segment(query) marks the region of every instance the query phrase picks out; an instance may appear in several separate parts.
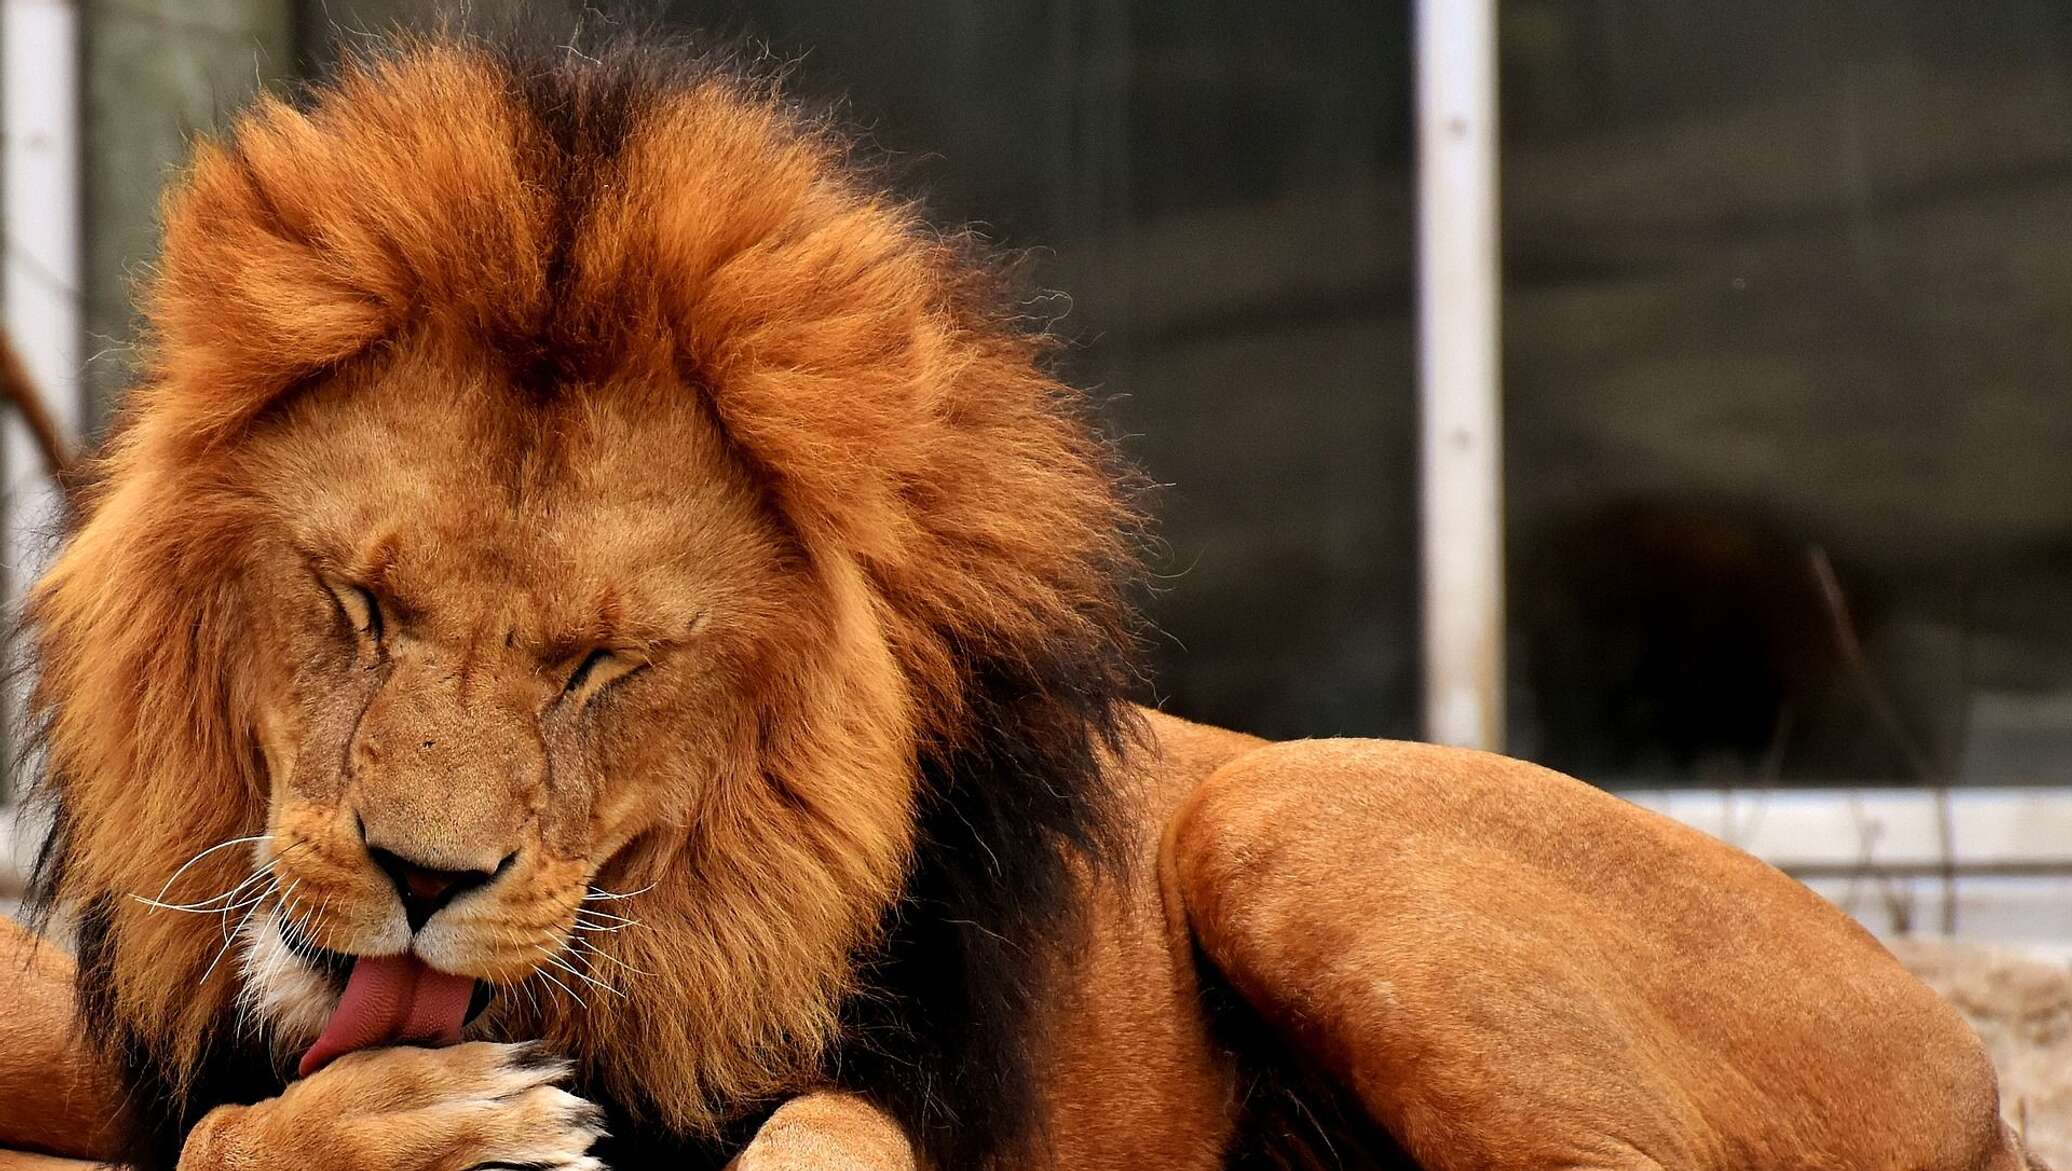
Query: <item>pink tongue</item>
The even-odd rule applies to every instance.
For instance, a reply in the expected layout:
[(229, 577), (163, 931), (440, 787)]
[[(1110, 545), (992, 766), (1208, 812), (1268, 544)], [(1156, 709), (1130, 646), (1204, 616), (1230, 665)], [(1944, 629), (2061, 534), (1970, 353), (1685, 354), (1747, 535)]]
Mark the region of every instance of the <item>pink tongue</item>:
[(361, 957), (355, 961), (341, 1000), (319, 1038), (300, 1060), (299, 1074), (305, 1078), (342, 1054), (369, 1047), (404, 1042), (448, 1044), (458, 1042), (476, 984), (474, 978), (440, 972), (426, 965), (412, 954), (382, 957)]

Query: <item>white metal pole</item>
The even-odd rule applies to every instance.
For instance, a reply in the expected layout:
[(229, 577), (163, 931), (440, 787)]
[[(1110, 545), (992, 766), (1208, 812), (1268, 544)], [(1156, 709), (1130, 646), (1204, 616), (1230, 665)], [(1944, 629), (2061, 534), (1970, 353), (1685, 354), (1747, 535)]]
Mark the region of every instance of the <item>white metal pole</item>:
[(1494, 0), (1418, 0), (1416, 11), (1420, 393), (1421, 401), (1421, 497), (1426, 736), (1437, 742), (1493, 749), (1502, 748), (1504, 667), (1502, 500), (1495, 42)]
[[(0, 226), (4, 226), (5, 262), (0, 288), (5, 328), (58, 427), (70, 437), (79, 435), (84, 416), (79, 375), (83, 335), (81, 295), (80, 103), (78, 13), (73, 0), (0, 0)], [(4, 430), (5, 491), (0, 491), (0, 530), (4, 530), (4, 590), (8, 613), (15, 613), (25, 588), (40, 569), (57, 522), (58, 497), (30, 430), (9, 411)], [(11, 728), (20, 712), (17, 687), (4, 696)]]

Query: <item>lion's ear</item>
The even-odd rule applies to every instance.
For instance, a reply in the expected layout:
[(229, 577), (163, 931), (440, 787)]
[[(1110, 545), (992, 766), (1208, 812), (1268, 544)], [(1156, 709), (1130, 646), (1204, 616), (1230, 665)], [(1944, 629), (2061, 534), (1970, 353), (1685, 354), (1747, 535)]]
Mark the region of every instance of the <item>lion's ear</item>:
[[(302, 377), (335, 366), (428, 313), (454, 317), (470, 336), (511, 336), (542, 311), (549, 222), (545, 194), (522, 173), (536, 134), (485, 61), (450, 47), (345, 68), (332, 93), (307, 113), (270, 96), (240, 116), (222, 141), (204, 143), (163, 204), (165, 239), (158, 271), (143, 295), (151, 332), (149, 382), (157, 418), (206, 440), (242, 424)], [(462, 123), (426, 118), (426, 109), (467, 110)]]

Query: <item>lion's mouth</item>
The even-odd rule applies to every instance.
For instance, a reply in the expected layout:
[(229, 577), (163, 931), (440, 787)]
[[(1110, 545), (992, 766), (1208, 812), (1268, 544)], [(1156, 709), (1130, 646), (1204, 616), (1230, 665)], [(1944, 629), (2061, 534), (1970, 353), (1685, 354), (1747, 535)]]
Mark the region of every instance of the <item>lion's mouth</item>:
[[(331, 982), (335, 994), (342, 996), (347, 986), (355, 963), (359, 957), (312, 944), (304, 943), (297, 954), (311, 967)], [(493, 996), (493, 987), (488, 981), (478, 981), (470, 999), (463, 1025), (472, 1024), (487, 1008)]]
[(478, 999), (486, 1003), (483, 984), (473, 977), (436, 970), (412, 953), (352, 959), (344, 990), (323, 1031), (299, 1062), (299, 1073), (305, 1078), (339, 1056), (362, 1049), (395, 1044), (447, 1045), (459, 1042), (465, 1024), (477, 1010)]

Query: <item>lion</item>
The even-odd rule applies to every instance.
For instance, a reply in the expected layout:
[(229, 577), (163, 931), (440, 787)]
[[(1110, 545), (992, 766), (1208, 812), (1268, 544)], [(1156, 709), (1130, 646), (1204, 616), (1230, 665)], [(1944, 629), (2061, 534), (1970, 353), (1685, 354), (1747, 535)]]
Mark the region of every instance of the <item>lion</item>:
[(1145, 524), (1137, 477), (1098, 431), (983, 246), (883, 192), (835, 126), (743, 69), (643, 34), (549, 53), (451, 32), (363, 54), (299, 102), (265, 97), (197, 153), (167, 199), (141, 376), (110, 439), (75, 474), (70, 531), (28, 604), (42, 794), (52, 825), (36, 874), (44, 921), (67, 926), (77, 958), (12, 937), (0, 1066), (0, 1167), (110, 1159), (141, 1168), (603, 1168), (1370, 1167), (2022, 1168), (1983, 1049), (1959, 1018), (1835, 908), (1741, 852), (1548, 770), (1476, 751), (1355, 739), (1274, 744), (1134, 706)]

